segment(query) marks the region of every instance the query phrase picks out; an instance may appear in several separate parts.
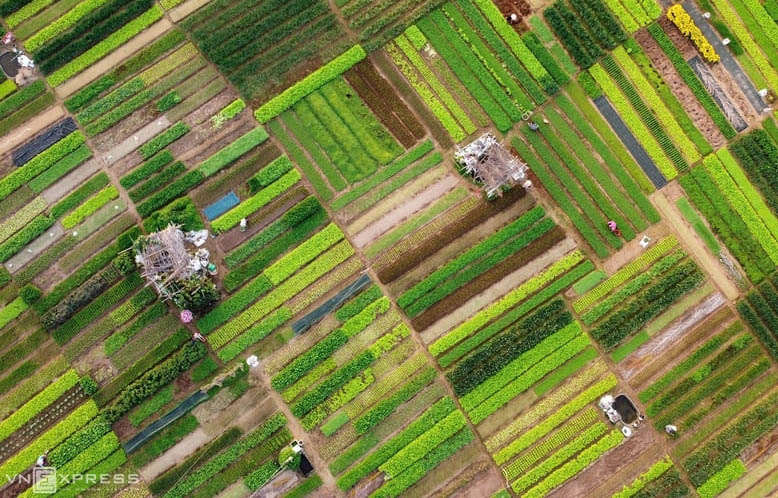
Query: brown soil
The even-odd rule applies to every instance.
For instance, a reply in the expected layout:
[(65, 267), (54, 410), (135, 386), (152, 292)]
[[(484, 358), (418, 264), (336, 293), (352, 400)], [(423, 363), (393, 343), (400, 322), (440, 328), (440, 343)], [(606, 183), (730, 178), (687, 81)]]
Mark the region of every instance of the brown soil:
[(621, 471), (642, 454), (647, 451), (656, 452), (656, 460), (658, 460), (663, 452), (663, 448), (659, 443), (658, 434), (647, 424), (643, 424), (630, 439), (626, 439), (621, 444), (599, 459), (587, 469), (580, 473), (572, 480), (557, 488), (547, 496), (551, 498), (576, 498), (585, 496), (611, 476)]
[(30, 119), (21, 126), (15, 129), (10, 133), (0, 138), (0, 150), (5, 151), (10, 151), (29, 140), (34, 135), (65, 116), (63, 109), (59, 106), (54, 106)]
[[(750, 123), (757, 117), (750, 105), (750, 104), (730, 75), (720, 64), (709, 64), (708, 66), (713, 73), (721, 87), (733, 103), (738, 107), (743, 118)], [(672, 24), (670, 20), (663, 16), (658, 22), (662, 27), (665, 32), (679, 49), (686, 60), (698, 55), (699, 53), (689, 40)]]
[(635, 33), (635, 40), (641, 45), (657, 71), (676, 97), (678, 98), (684, 109), (709, 143), (715, 148), (724, 145), (725, 139), (711, 118), (678, 73), (671, 62), (657, 44), (651, 35), (645, 30), (641, 30)]
[[(610, 276), (619, 269), (632, 261), (645, 251), (640, 245), (640, 239), (637, 237), (631, 241), (625, 243), (623, 248), (613, 254), (606, 260), (602, 264), (602, 269)], [(660, 222), (649, 227), (643, 234), (651, 239), (653, 244), (667, 236), (669, 231), (664, 222)]]

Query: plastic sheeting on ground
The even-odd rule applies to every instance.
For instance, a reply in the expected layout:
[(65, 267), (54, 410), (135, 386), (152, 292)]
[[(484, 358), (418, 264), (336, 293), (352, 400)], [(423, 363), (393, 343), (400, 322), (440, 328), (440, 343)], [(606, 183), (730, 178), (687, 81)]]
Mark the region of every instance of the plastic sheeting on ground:
[(35, 137), (12, 152), (12, 160), (14, 165), (18, 167), (23, 165), (27, 162), (59, 141), (77, 129), (75, 121), (69, 117), (51, 126)]
[(325, 317), (340, 306), (358, 292), (373, 282), (367, 274), (363, 274), (333, 297), (311, 312), (306, 315), (296, 322), (292, 324), (291, 328), (296, 334), (300, 334)]

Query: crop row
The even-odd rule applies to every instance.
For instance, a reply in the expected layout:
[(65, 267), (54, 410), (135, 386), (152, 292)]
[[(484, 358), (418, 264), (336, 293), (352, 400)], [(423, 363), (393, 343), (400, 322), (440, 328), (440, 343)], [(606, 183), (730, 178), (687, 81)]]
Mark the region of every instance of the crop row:
[[(611, 374), (590, 387), (580, 392), (571, 400), (557, 409), (554, 413), (547, 417), (504, 447), (492, 455), (497, 465), (502, 465), (519, 453), (530, 446), (577, 413), (587, 405), (616, 385), (618, 380)], [(513, 431), (502, 431), (497, 439), (493, 438), (487, 446), (493, 448), (497, 443), (507, 442), (506, 439), (511, 436)]]
[(522, 112), (517, 105), (509, 96), (492, 73), (488, 70), (462, 37), (451, 25), (442, 11), (434, 11), (431, 15), (418, 21), (418, 26), (472, 95), (493, 121), (498, 130), (505, 131), (521, 120)]
[(296, 358), (279, 372), (271, 381), (273, 388), (280, 391), (290, 386), (317, 365), (331, 356), (337, 349), (346, 344), (348, 340), (363, 330), (375, 320), (379, 314), (385, 313), (389, 310), (390, 304), (388, 298), (385, 297), (374, 302), (344, 323), (342, 327), (336, 329), (311, 348)]
[[(695, 370), (687, 377), (678, 383), (648, 406), (646, 411), (647, 415), (654, 417), (679, 401), (685, 402), (684, 396), (689, 395), (690, 391), (695, 390), (690, 396), (691, 399), (705, 397), (710, 386), (720, 387), (722, 382), (732, 379), (735, 374), (744, 368), (743, 362), (748, 363), (757, 359), (761, 352), (758, 348), (753, 348), (753, 338), (749, 335), (743, 335), (735, 340), (708, 362)], [(721, 379), (710, 379), (711, 374), (718, 374), (720, 370), (727, 374)], [(682, 403), (673, 407), (675, 414), (679, 411), (676, 407), (685, 404)], [(690, 410), (681, 410), (682, 414)], [(705, 384), (703, 388), (696, 387)]]
[(113, 199), (118, 198), (118, 190), (112, 185), (103, 189), (62, 219), (61, 221), (63, 228), (69, 229), (74, 227), (85, 220), (89, 216)]
[[(778, 243), (775, 238), (778, 234), (778, 220), (769, 210), (766, 205), (759, 203), (752, 205), (730, 176), (717, 156), (712, 155), (705, 158), (703, 162), (706, 171), (716, 184), (725, 197), (741, 218), (752, 235), (760, 244), (774, 264), (778, 264)], [(732, 156), (721, 156), (730, 158)]]
[(245, 282), (260, 273), (280, 255), (289, 249), (306, 240), (316, 230), (326, 222), (326, 213), (318, 207), (313, 214), (277, 237), (265, 247), (258, 251), (243, 264), (228, 273), (224, 280), (224, 286), (226, 290), (233, 291), (239, 287)]
[(603, 282), (573, 303), (573, 308), (576, 312), (580, 313), (609, 293), (637, 275), (672, 250), (678, 243), (674, 236), (668, 236), (656, 244), (631, 262), (625, 265)]
[[(729, 2), (714, 0), (714, 4), (722, 17), (767, 81), (770, 87), (774, 88), (778, 87), (778, 75), (763, 51), (765, 42), (757, 43), (754, 37), (759, 37), (760, 41), (765, 40), (762, 36), (762, 30), (754, 21), (752, 17), (745, 11), (738, 13)], [(766, 36), (766, 44), (773, 50), (766, 49), (773, 56), (777, 41), (770, 36)]]
[(120, 29), (109, 36), (47, 77), (47, 82), (52, 86), (58, 86), (81, 72), (91, 65), (115, 50), (136, 35), (162, 17), (163, 12), (160, 7), (154, 6), (125, 25)]
[(473, 390), (482, 383), (497, 373), (505, 366), (512, 362), (517, 356), (531, 349), (552, 334), (572, 321), (572, 315), (565, 310), (561, 300), (555, 300), (536, 311), (517, 326), (511, 327), (508, 332), (497, 336), (485, 343), (476, 351), (457, 364), (455, 368), (446, 375), (454, 386), (455, 391), (460, 397)]
[[(483, 420), (516, 397), (524, 392), (550, 372), (559, 367), (585, 349), (590, 343), (587, 337), (580, 333), (572, 338), (561, 336), (545, 341), (520, 357), (528, 363), (517, 367), (515, 362), (510, 364), (479, 387), (489, 384), (490, 390), (497, 388), (483, 403), (468, 411), (468, 415), (473, 423), (477, 423)], [(580, 325), (576, 324), (567, 327), (564, 331), (580, 329)]]
[(428, 275), (421, 281), (400, 295), (397, 301), (399, 306), (405, 309), (427, 293), (433, 290), (448, 279), (464, 269), (469, 265), (505, 243), (515, 236), (521, 233), (543, 217), (545, 213), (542, 207), (538, 206), (523, 215), (518, 219), (498, 231)]
[(564, 2), (557, 2), (543, 10), (544, 17), (565, 48), (579, 66), (585, 69), (591, 67), (597, 59), (603, 52), (588, 32), (581, 21), (575, 15)]
[(759, 244), (753, 237), (741, 218), (736, 214), (705, 169), (700, 167), (692, 169), (691, 174), (682, 177), (680, 182), (690, 199), (709, 221), (713, 229), (741, 264), (747, 275), (752, 282), (760, 282), (773, 266), (772, 262)]
[(535, 465), (539, 461), (547, 457), (554, 450), (560, 447), (581, 433), (593, 423), (598, 422), (597, 413), (591, 408), (581, 412), (557, 430), (554, 434), (543, 440), (543, 441), (502, 469), (502, 473), (509, 482)]
[(257, 429), (223, 451), (178, 482), (162, 496), (166, 498), (174, 498), (186, 496), (215, 476), (224, 469), (267, 440), (276, 432), (286, 425), (287, 420), (282, 414), (276, 413), (269, 418)]
[(400, 405), (407, 402), (420, 392), (431, 382), (435, 379), (437, 374), (433, 368), (429, 367), (424, 369), (414, 376), (406, 383), (390, 395), (354, 420), (354, 429), (359, 434), (366, 434), (380, 423), (391, 415)]
[(676, 148), (636, 91), (634, 87), (629, 83), (610, 57), (603, 61), (603, 66), (597, 65), (592, 67), (589, 71), (614, 106), (630, 128), (665, 178), (669, 180), (677, 176), (678, 170), (682, 171), (687, 170), (688, 166)]
[(674, 382), (693, 368), (701, 363), (701, 361), (709, 356), (734, 335), (742, 331), (743, 327), (742, 322), (736, 322), (717, 335), (706, 342), (647, 388), (639, 393), (639, 398), (643, 403), (647, 403), (661, 393)]
[(269, 316), (239, 336), (220, 350), (217, 355), (223, 362), (227, 362), (234, 358), (250, 346), (258, 342), (285, 323), (291, 318), (291, 313), (287, 308), (281, 307), (275, 313)]
[(667, 18), (675, 24), (684, 36), (689, 37), (706, 61), (713, 63), (720, 61), (720, 57), (691, 17), (686, 11), (682, 5), (677, 4), (669, 7), (666, 13)]
[(211, 224), (212, 228), (218, 233), (228, 230), (237, 224), (240, 220), (257, 211), (278, 196), (286, 191), (298, 182), (301, 178), (300, 173), (296, 170), (292, 170), (282, 176), (273, 183), (239, 205), (216, 219)]
[(778, 397), (774, 394), (769, 396), (756, 406), (729, 426), (718, 433), (683, 461), (682, 465), (687, 472), (693, 485), (699, 487), (721, 470), (744, 449), (751, 445), (756, 440), (774, 428), (778, 420), (777, 403)]
[(684, 58), (667, 35), (658, 24), (654, 23), (646, 28), (652, 36), (676, 69), (681, 77), (694, 94), (711, 117), (716, 125), (725, 137), (729, 139), (733, 138), (736, 134), (736, 132), (728, 120)]
[(533, 488), (529, 489), (525, 496), (534, 498), (544, 496), (549, 492), (566, 481), (572, 478), (599, 458), (605, 453), (619, 444), (624, 440), (624, 435), (619, 431), (613, 430), (594, 444), (585, 449), (574, 458), (555, 470), (547, 477)]
[(516, 493), (520, 493), (529, 488), (548, 475), (556, 468), (563, 464), (588, 447), (607, 432), (608, 430), (604, 423), (599, 421), (582, 431), (573, 440), (566, 444), (540, 463), (536, 465), (528, 472), (512, 482), (511, 487)]
[[(552, 150), (556, 152), (561, 161), (557, 161), (542, 141), (531, 137), (527, 139), (535, 148), (538, 155), (543, 158), (553, 174), (563, 185), (584, 213), (586, 213), (603, 239), (613, 247), (619, 249), (622, 244), (621, 240), (613, 235), (607, 228), (606, 218), (614, 220), (621, 228), (624, 239), (629, 240), (635, 238), (635, 232), (615, 206), (618, 205), (617, 196), (610, 200), (605, 194), (610, 186), (606, 175), (600, 174), (593, 178), (593, 173), (598, 170), (596, 161), (592, 167), (585, 169), (571, 152), (558, 135), (550, 126), (543, 126), (539, 129)], [(596, 184), (600, 179), (606, 180), (604, 184)], [(549, 114), (553, 115), (554, 111), (550, 110)], [(583, 186), (583, 191), (579, 185)]]
[(642, 290), (657, 277), (663, 274), (687, 256), (684, 252), (679, 250), (664, 257), (649, 268), (643, 273), (637, 276), (618, 289), (618, 290), (594, 306), (581, 316), (581, 320), (587, 325), (591, 325), (607, 314), (619, 305)]
[(186, 134), (190, 129), (186, 123), (180, 121), (168, 129), (161, 133), (139, 148), (139, 152), (145, 161), (158, 152)]
[(645, 488), (648, 483), (655, 480), (671, 468), (673, 467), (673, 463), (668, 456), (655, 463), (645, 472), (641, 474), (633, 481), (629, 484), (624, 486), (621, 491), (614, 494), (612, 498), (630, 498), (638, 493)]
[(90, 400), (76, 409), (30, 444), (0, 465), (0, 472), (9, 475), (17, 475), (33, 464), (39, 455), (63, 442), (76, 431), (85, 425), (98, 414), (98, 409), (94, 401)]
[(738, 160), (748, 176), (750, 182), (761, 190), (767, 203), (774, 212), (778, 209), (778, 183), (773, 175), (778, 169), (778, 150), (768, 134), (763, 130), (755, 130), (731, 146), (730, 150)]
[(451, 398), (445, 397), (424, 411), (417, 419), (413, 421), (404, 429), (388, 440), (375, 451), (338, 478), (337, 485), (341, 490), (346, 491), (353, 487), (362, 479), (370, 474), (399, 451), (405, 447), (449, 414), (457, 410)]
[[(336, 266), (354, 254), (354, 248), (346, 241), (342, 241), (334, 246), (315, 260), (270, 292), (256, 303), (234, 318), (227, 324), (221, 327), (216, 333), (218, 337), (235, 337), (277, 307), (296, 295), (311, 284), (327, 273)], [(231, 313), (220, 315), (218, 319), (220, 323), (229, 318)]]
[[(393, 40), (414, 67), (408, 67), (399, 53), (390, 54), (398, 67), (409, 80), (455, 141), (459, 141), (476, 130), (476, 126), (450, 93), (431, 70), (415, 48), (403, 34)], [(420, 74), (424, 82), (418, 80), (413, 68)], [(428, 89), (426, 85), (430, 86), (435, 95)]]
[[(538, 178), (552, 197), (560, 206), (576, 228), (599, 257), (606, 257), (609, 253), (608, 247), (599, 236), (604, 236), (618, 247), (622, 242), (604, 227), (605, 220), (601, 212), (581, 190), (544, 141), (542, 137), (537, 135), (527, 127), (520, 128), (525, 139), (532, 143), (535, 152), (531, 151), (528, 145), (516, 136), (511, 144), (518, 152), (520, 157), (529, 162)], [(576, 203), (594, 220), (590, 221), (579, 210)], [(564, 187), (560, 186), (559, 181), (563, 181)], [(564, 188), (572, 189), (569, 193)]]
[(80, 146), (85, 143), (85, 137), (80, 131), (76, 131), (37, 155), (25, 164), (23, 168), (19, 168), (4, 177), (0, 181), (0, 200), (4, 199), (25, 183), (32, 179), (39, 174), (45, 171)]
[(483, 327), (493, 320), (512, 308), (527, 297), (559, 277), (583, 260), (583, 254), (577, 251), (566, 256), (553, 264), (544, 271), (526, 282), (483, 310), (477, 313), (430, 345), (429, 349), (431, 354), (438, 356)]
[(119, 182), (125, 189), (129, 189), (160, 170), (166, 165), (172, 162), (174, 158), (169, 150), (165, 150), (155, 155), (140, 166), (120, 178)]
[[(347, 416), (353, 419), (373, 405), (386, 397), (390, 391), (406, 380), (412, 377), (413, 373), (426, 366), (427, 362), (423, 355), (418, 354), (398, 365), (394, 370), (383, 377), (372, 386), (369, 390), (362, 394), (345, 406), (344, 411)], [(404, 325), (399, 326), (406, 329)]]
[(745, 465), (740, 459), (736, 458), (707, 480), (700, 486), (696, 490), (698, 495), (702, 498), (713, 498), (723, 492), (730, 484), (738, 479), (745, 474), (747, 470)]
[(137, 203), (157, 191), (180, 175), (186, 172), (186, 167), (181, 161), (176, 161), (175, 163), (171, 163), (166, 166), (157, 174), (147, 180), (136, 188), (128, 192), (130, 198), (133, 202)]
[(0, 423), (0, 440), (4, 440), (36, 415), (42, 411), (66, 392), (77, 384), (79, 378), (77, 373), (73, 370), (68, 370), (65, 374), (56, 380), (17, 410), (10, 416)]
[(692, 261), (680, 265), (661, 278), (653, 285), (611, 315), (591, 332), (593, 336), (608, 349), (614, 348), (624, 339), (661, 313), (682, 296), (688, 293), (704, 281), (704, 277)]

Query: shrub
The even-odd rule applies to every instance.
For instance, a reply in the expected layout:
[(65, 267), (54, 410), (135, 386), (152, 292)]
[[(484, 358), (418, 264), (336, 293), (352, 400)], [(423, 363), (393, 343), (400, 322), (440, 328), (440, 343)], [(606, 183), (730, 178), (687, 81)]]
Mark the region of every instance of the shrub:
[(79, 383), (82, 389), (87, 396), (92, 396), (98, 389), (98, 385), (89, 375), (79, 378)]
[(203, 229), (205, 226), (197, 208), (189, 197), (183, 197), (172, 202), (163, 208), (152, 213), (144, 222), (144, 228), (149, 232), (155, 232), (163, 229), (171, 223), (180, 225), (184, 231), (194, 231)]
[(208, 356), (198, 364), (193, 369), (191, 377), (193, 382), (199, 382), (206, 379), (214, 372), (218, 369), (218, 364), (212, 357)]
[(39, 300), (43, 292), (36, 286), (32, 284), (27, 284), (19, 290), (19, 296), (23, 299), (26, 304), (32, 304)]

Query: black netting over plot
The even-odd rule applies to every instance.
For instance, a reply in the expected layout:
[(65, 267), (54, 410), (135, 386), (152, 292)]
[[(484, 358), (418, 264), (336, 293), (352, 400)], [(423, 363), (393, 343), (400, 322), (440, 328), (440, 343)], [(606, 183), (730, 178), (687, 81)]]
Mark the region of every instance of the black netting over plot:
[(43, 132), (17, 149), (12, 154), (12, 160), (14, 165), (18, 167), (23, 165), (34, 157), (47, 149), (77, 129), (76, 123), (73, 118), (69, 117), (51, 126)]
[(306, 315), (292, 325), (292, 330), (297, 334), (302, 333), (322, 319), (341, 305), (362, 289), (366, 287), (372, 282), (370, 278), (367, 274), (363, 274), (356, 280), (343, 289), (338, 294), (331, 298), (316, 309)]

